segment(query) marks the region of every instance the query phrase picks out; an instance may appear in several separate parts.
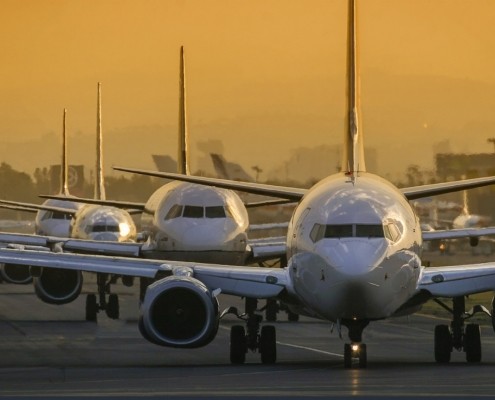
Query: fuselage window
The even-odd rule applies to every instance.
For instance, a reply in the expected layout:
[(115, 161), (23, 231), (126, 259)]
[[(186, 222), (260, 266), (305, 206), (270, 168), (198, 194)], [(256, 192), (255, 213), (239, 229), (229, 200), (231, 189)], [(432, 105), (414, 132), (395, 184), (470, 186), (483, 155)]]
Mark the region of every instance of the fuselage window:
[(203, 218), (204, 214), (204, 208), (199, 206), (186, 206), (188, 205), (184, 206), (183, 217), (186, 218)]
[(176, 204), (172, 206), (165, 217), (165, 220), (168, 220), (180, 217), (182, 214), (183, 206)]
[(380, 238), (384, 238), (384, 231), (383, 226), (382, 224), (378, 225), (366, 224), (360, 225), (362, 224), (357, 224), (356, 227), (356, 237)]
[(347, 225), (326, 225), (326, 227), (324, 237), (327, 238), (331, 238), (352, 237), (353, 235), (353, 225), (349, 224), (345, 224)]
[(223, 206), (211, 206), (209, 207), (205, 207), (205, 217), (208, 218), (225, 218), (226, 216), (225, 210)]

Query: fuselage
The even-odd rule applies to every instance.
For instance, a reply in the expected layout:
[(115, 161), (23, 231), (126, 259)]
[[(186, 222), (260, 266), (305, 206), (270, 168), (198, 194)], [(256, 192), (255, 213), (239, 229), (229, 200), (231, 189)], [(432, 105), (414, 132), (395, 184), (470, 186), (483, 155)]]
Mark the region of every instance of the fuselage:
[(238, 195), (232, 191), (200, 185), (174, 181), (163, 186), (153, 193), (146, 204), (141, 221), (143, 231), (147, 232), (148, 238), (142, 249), (143, 254), (150, 258), (163, 258), (171, 260), (181, 260), (199, 262), (220, 263), (238, 265), (244, 264), (247, 254), (247, 242), (248, 216), (244, 205)]
[(387, 181), (373, 174), (360, 173), (355, 178), (342, 173), (327, 177), (308, 191), (296, 209), (290, 223), (287, 237), (288, 261), (287, 270), (291, 277), (294, 294), (302, 301), (308, 314), (333, 321), (342, 320), (374, 320), (390, 316), (414, 294), (421, 270), (420, 255), (422, 241), (419, 220), (407, 200), (397, 188)]
[(137, 230), (134, 222), (131, 216), (127, 211), (115, 207), (86, 204), (76, 212), (72, 219), (70, 225), (69, 234), (70, 238), (93, 240), (107, 241), (126, 242), (135, 241), (137, 236)]
[[(70, 214), (54, 211), (40, 210), (36, 213), (35, 224), (35, 234), (42, 235), (60, 237), (69, 237), (70, 226), (72, 218)], [(43, 206), (63, 208), (74, 210), (78, 210), (85, 206), (84, 204), (73, 201), (65, 200), (49, 199), (42, 203)]]

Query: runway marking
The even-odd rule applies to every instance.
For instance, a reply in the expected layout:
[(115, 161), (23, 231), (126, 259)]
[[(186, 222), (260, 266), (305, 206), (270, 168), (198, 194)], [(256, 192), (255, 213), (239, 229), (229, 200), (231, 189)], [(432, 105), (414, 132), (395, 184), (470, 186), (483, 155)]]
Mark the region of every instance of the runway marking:
[(332, 356), (336, 356), (341, 358), (345, 357), (342, 354), (334, 353), (309, 347), (298, 345), (276, 341), (277, 344), (289, 347), (301, 349), (310, 351), (318, 353)]
[[(289, 343), (282, 342), (280, 341), (276, 341), (276, 343), (283, 346), (290, 347), (313, 352), (326, 355), (340, 357), (338, 358), (342, 358), (344, 357), (342, 354), (334, 353), (318, 349), (305, 346), (297, 345)], [(220, 326), (220, 328), (228, 331), (231, 329), (228, 327), (224, 326)]]

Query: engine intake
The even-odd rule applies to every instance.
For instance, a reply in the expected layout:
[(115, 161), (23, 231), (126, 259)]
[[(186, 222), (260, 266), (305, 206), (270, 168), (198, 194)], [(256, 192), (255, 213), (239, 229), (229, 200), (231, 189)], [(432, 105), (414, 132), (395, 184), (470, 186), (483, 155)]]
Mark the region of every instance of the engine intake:
[(189, 277), (183, 277), (171, 276), (158, 281), (148, 287), (141, 307), (140, 330), (144, 337), (151, 342), (164, 346), (184, 348), (192, 348), (204, 346), (214, 338), (218, 330), (219, 319), (218, 302), (203, 283), (196, 279)]
[(32, 277), (30, 273), (30, 267), (25, 265), (5, 264), (0, 264), (0, 275), (3, 280), (8, 283), (17, 284), (27, 284), (32, 282)]
[(40, 276), (34, 278), (34, 286), (36, 295), (43, 301), (50, 304), (66, 304), (71, 302), (78, 297), (82, 289), (83, 279), (81, 271), (53, 268), (43, 268)]

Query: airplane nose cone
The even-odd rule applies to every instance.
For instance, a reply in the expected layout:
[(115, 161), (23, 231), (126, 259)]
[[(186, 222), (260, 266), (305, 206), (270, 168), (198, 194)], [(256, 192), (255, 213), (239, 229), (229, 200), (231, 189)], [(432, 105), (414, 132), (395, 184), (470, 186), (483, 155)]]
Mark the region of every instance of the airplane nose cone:
[(193, 250), (207, 250), (222, 249), (228, 240), (230, 232), (225, 225), (212, 224), (207, 225), (203, 224), (190, 227), (184, 231), (181, 240), (184, 247)]
[(381, 261), (385, 255), (387, 246), (385, 239), (354, 239), (343, 239), (336, 241), (330, 245), (327, 244), (323, 249), (324, 257), (330, 266), (331, 266), (337, 271), (344, 275), (357, 276), (365, 274), (374, 269)]

